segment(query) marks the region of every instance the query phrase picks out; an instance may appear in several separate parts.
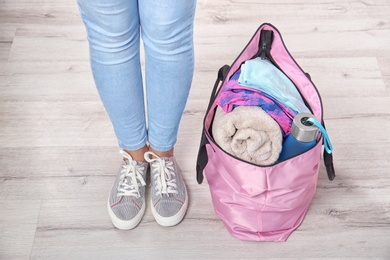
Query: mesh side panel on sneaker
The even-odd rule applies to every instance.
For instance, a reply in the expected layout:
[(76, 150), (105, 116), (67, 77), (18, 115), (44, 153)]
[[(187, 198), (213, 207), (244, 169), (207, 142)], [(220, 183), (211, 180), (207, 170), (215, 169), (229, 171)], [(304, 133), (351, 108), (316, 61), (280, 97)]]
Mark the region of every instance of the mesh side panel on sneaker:
[(186, 189), (184, 181), (182, 176), (181, 171), (174, 157), (169, 157), (171, 158), (164, 157), (163, 160), (167, 162), (172, 162), (174, 170), (177, 188), (177, 194), (171, 194), (168, 196), (165, 194), (161, 195), (154, 189), (155, 185), (155, 180), (153, 170), (152, 173), (151, 179), (152, 181), (152, 202), (155, 209), (158, 214), (162, 217), (169, 217), (173, 216), (178, 213), (184, 204), (187, 199), (186, 196)]
[[(124, 161), (121, 168), (118, 173), (115, 179), (114, 183), (110, 192), (109, 199), (108, 203), (110, 208), (115, 215), (116, 216), (110, 216), (120, 220), (127, 221), (131, 220), (139, 213), (145, 202), (145, 186), (141, 184), (139, 180), (137, 180), (138, 185), (139, 197), (133, 196), (127, 196), (123, 195), (118, 197), (118, 191), (123, 173), (123, 166), (129, 162)], [(148, 163), (136, 162), (138, 167), (143, 167), (144, 170), (140, 173), (145, 180), (146, 173), (148, 168)], [(131, 184), (131, 177), (127, 175), (127, 182)]]

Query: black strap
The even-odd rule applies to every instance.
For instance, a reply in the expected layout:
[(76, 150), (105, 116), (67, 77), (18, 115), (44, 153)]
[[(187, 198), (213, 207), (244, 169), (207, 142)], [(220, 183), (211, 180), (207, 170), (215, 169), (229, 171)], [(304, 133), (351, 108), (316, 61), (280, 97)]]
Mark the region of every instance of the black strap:
[(324, 160), (324, 162), (326, 169), (329, 181), (333, 181), (335, 177), (336, 177), (335, 172), (333, 161), (333, 155), (331, 154), (329, 154), (324, 150), (323, 156)]
[(208, 157), (206, 148), (206, 144), (208, 143), (207, 137), (205, 135), (203, 131), (202, 134), (197, 159), (196, 170), (197, 176), (196, 176), (198, 184), (201, 184), (203, 181), (204, 176), (203, 175), (203, 171), (208, 162)]
[[(328, 179), (331, 181), (333, 181), (335, 177), (336, 177), (335, 172), (333, 161), (333, 155), (331, 152), (330, 154), (326, 152), (326, 149), (324, 149), (323, 156), (325, 166), (327, 173)], [(326, 129), (325, 124), (323, 119), (322, 124), (325, 129)]]
[(227, 75), (230, 69), (230, 66), (228, 65), (224, 65), (219, 69), (216, 81), (211, 94), (209, 104), (206, 112), (206, 116), (207, 114), (214, 102), (216, 98), (216, 93), (219, 85), (221, 81), (223, 81)]
[[(200, 185), (203, 181), (203, 171), (208, 162), (208, 158), (207, 154), (206, 145), (208, 142), (207, 138), (205, 134), (205, 129), (203, 124), (202, 134), (198, 154), (196, 168), (197, 177), (197, 181)], [(230, 70), (230, 66), (226, 65), (224, 65), (219, 69), (217, 79), (214, 86), (212, 91), (211, 94), (209, 103), (205, 116), (206, 117), (209, 111), (215, 100), (218, 87), (220, 84), (220, 82), (224, 80), (227, 75), (228, 71)]]

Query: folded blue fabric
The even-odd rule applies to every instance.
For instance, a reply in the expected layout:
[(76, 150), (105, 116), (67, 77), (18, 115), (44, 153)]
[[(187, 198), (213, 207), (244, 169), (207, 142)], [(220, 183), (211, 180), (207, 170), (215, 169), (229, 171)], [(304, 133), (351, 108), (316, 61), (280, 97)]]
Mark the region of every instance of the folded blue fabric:
[(298, 114), (302, 112), (310, 113), (310, 110), (306, 106), (299, 92), (289, 78), (268, 60), (264, 60), (259, 57), (254, 59), (246, 61), (245, 63), (241, 65), (241, 73), (238, 82), (242, 85), (257, 89), (269, 95)]

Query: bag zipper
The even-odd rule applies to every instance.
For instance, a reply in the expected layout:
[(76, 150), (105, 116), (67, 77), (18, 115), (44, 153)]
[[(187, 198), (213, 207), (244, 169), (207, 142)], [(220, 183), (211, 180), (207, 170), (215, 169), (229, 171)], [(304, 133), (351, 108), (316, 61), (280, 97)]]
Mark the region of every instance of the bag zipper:
[[(270, 52), (273, 41), (273, 31), (271, 30), (262, 30), (260, 35), (259, 52), (252, 59), (259, 57), (263, 60), (268, 60), (286, 76), (292, 83), (295, 87), (296, 89), (299, 93), (305, 105), (309, 109), (312, 114), (313, 112), (309, 104), (302, 94), (298, 87), (296, 85), (287, 75), (274, 60)], [(305, 75), (307, 77), (306, 72), (302, 71)], [(284, 45), (285, 49), (287, 48)], [(289, 52), (290, 57), (292, 58), (290, 54)], [(294, 61), (296, 64), (295, 60)], [(300, 67), (299, 68), (302, 70)], [(318, 91), (317, 92), (319, 95)]]

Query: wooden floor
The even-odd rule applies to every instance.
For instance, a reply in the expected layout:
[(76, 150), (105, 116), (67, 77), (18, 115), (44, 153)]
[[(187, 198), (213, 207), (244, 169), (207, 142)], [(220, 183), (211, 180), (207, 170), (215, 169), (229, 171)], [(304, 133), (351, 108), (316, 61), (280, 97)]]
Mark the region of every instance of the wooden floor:
[[(111, 125), (95, 90), (89, 66), (87, 42), (84, 29), (74, 0), (0, 0), (0, 259), (226, 259), (313, 258), (390, 259), (390, 0), (384, 0), (313, 0), (284, 1), (280, 0), (198, 0), (195, 27), (196, 67), (192, 90), (181, 126), (175, 154), (184, 172), (190, 195), (190, 205), (185, 219), (180, 225), (170, 228), (159, 227), (148, 208), (140, 225), (135, 230), (124, 232), (113, 228), (106, 210), (106, 199), (121, 159)], [(195, 163), (205, 108), (218, 68), (225, 64), (230, 64), (243, 48), (262, 22), (270, 22), (279, 28), (290, 51), (304, 70), (309, 72), (322, 95), (327, 126), (335, 150), (334, 155), (337, 178), (332, 182), (328, 181), (322, 165), (320, 171), (317, 191), (304, 222), (285, 243), (264, 243), (239, 241), (230, 235), (213, 210), (207, 183), (198, 186), (195, 179)]]

